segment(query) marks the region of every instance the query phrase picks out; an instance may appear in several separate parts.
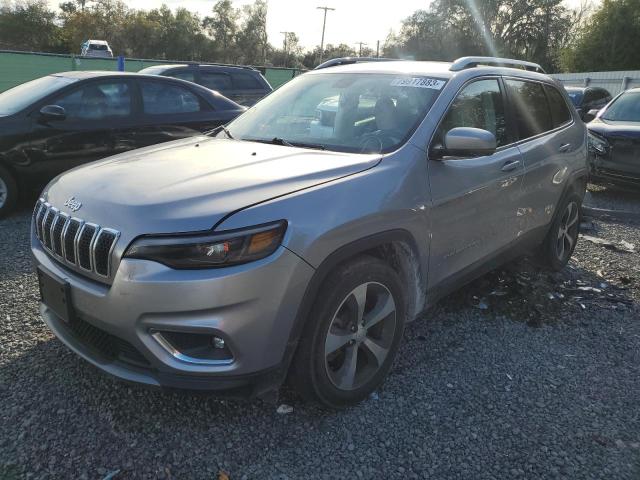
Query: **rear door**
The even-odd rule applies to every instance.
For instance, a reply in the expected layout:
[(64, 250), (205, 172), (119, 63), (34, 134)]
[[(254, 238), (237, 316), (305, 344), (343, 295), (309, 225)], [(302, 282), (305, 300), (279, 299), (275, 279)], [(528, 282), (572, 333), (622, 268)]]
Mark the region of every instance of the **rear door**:
[[(430, 284), (434, 285), (472, 270), (481, 265), (510, 245), (517, 237), (517, 209), (520, 203), (523, 169), (520, 151), (513, 143), (507, 120), (506, 99), (502, 82), (498, 77), (476, 79), (463, 87), (450, 106), (432, 140), (429, 152), (429, 178), (432, 195), (432, 234), (430, 264)], [(490, 131), (495, 135), (498, 147), (495, 154), (464, 158), (447, 156), (437, 159), (437, 147), (442, 144), (446, 132), (455, 127), (474, 127)]]
[[(50, 177), (81, 164), (103, 158), (133, 147), (128, 141), (122, 139), (120, 134), (133, 126), (134, 118), (132, 87), (130, 81), (122, 79), (103, 79), (84, 82), (60, 95), (49, 99), (32, 113), (34, 119), (29, 148), (31, 159), (37, 171), (44, 176)], [(45, 120), (39, 117), (38, 111), (44, 104), (61, 106), (65, 109), (66, 118), (62, 120)]]
[(582, 128), (572, 128), (574, 122), (564, 97), (555, 86), (540, 82), (506, 77), (505, 83), (512, 108), (519, 141), (518, 146), (524, 162), (524, 173), (523, 194), (518, 210), (518, 230), (524, 233), (543, 228), (550, 222), (567, 180), (571, 163), (576, 163), (584, 153), (584, 136)]
[(215, 110), (214, 106), (210, 104), (193, 90), (189, 89), (187, 85), (167, 80), (137, 79), (136, 83), (140, 93), (140, 106), (141, 114), (136, 135), (136, 144), (140, 147), (196, 135), (216, 127), (228, 121), (229, 117), (228, 113)]

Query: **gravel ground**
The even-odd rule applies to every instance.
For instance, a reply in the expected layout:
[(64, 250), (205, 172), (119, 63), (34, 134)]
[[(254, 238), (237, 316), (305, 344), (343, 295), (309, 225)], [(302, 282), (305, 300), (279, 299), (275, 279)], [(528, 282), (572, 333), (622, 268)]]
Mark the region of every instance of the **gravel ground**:
[(588, 206), (605, 209), (619, 210), (640, 213), (640, 189), (634, 189), (611, 185), (596, 185), (590, 184), (584, 202)]
[[(295, 394), (285, 391), (279, 400), (294, 407), (287, 416), (276, 413), (276, 405), (219, 400), (203, 394), (167, 393), (130, 386), (110, 379), (68, 351), (45, 327), (37, 316), (37, 288), (27, 248), (28, 211), (0, 221), (0, 437), (0, 478), (95, 479), (115, 478), (216, 479), (224, 470), (232, 480), (244, 478), (371, 478), (500, 479), (505, 478), (640, 479), (640, 254), (609, 250), (587, 241), (580, 242), (569, 268), (555, 276), (542, 272), (523, 260), (484, 277), (442, 301), (426, 318), (408, 326), (397, 363), (383, 388), (362, 405), (334, 414), (302, 403)], [(598, 222), (592, 235), (638, 243), (640, 226)]]

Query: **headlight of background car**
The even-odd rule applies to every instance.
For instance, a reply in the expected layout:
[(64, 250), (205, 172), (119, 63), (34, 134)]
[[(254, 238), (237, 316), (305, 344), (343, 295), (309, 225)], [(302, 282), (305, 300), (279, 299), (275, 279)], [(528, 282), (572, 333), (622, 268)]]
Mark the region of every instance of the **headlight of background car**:
[(128, 258), (144, 259), (155, 261), (176, 269), (192, 269), (215, 268), (246, 263), (266, 257), (274, 252), (280, 244), (286, 230), (287, 221), (280, 221), (253, 227), (216, 233), (188, 235), (172, 235), (153, 237), (142, 237), (135, 241), (127, 250), (124, 256)]
[(588, 147), (591, 152), (600, 155), (606, 155), (609, 150), (609, 145), (606, 139), (599, 135), (592, 132), (588, 132)]

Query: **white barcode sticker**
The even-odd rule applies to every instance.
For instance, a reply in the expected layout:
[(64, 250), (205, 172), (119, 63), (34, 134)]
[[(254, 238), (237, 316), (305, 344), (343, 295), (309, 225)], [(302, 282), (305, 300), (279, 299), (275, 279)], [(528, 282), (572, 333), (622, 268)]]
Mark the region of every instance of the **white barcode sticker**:
[(444, 85), (446, 81), (431, 78), (421, 77), (399, 77), (401, 78), (396, 78), (391, 82), (391, 86), (409, 87), (418, 88), (424, 88), (440, 90)]

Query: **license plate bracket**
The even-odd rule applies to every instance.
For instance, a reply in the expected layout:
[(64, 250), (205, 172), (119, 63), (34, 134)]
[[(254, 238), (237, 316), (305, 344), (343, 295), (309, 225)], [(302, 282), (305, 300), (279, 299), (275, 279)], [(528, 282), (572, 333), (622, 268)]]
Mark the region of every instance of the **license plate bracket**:
[(46, 271), (39, 266), (37, 270), (41, 300), (48, 307), (61, 319), (66, 323), (69, 323), (73, 317), (73, 305), (71, 299), (71, 292), (70, 285), (62, 279)]

